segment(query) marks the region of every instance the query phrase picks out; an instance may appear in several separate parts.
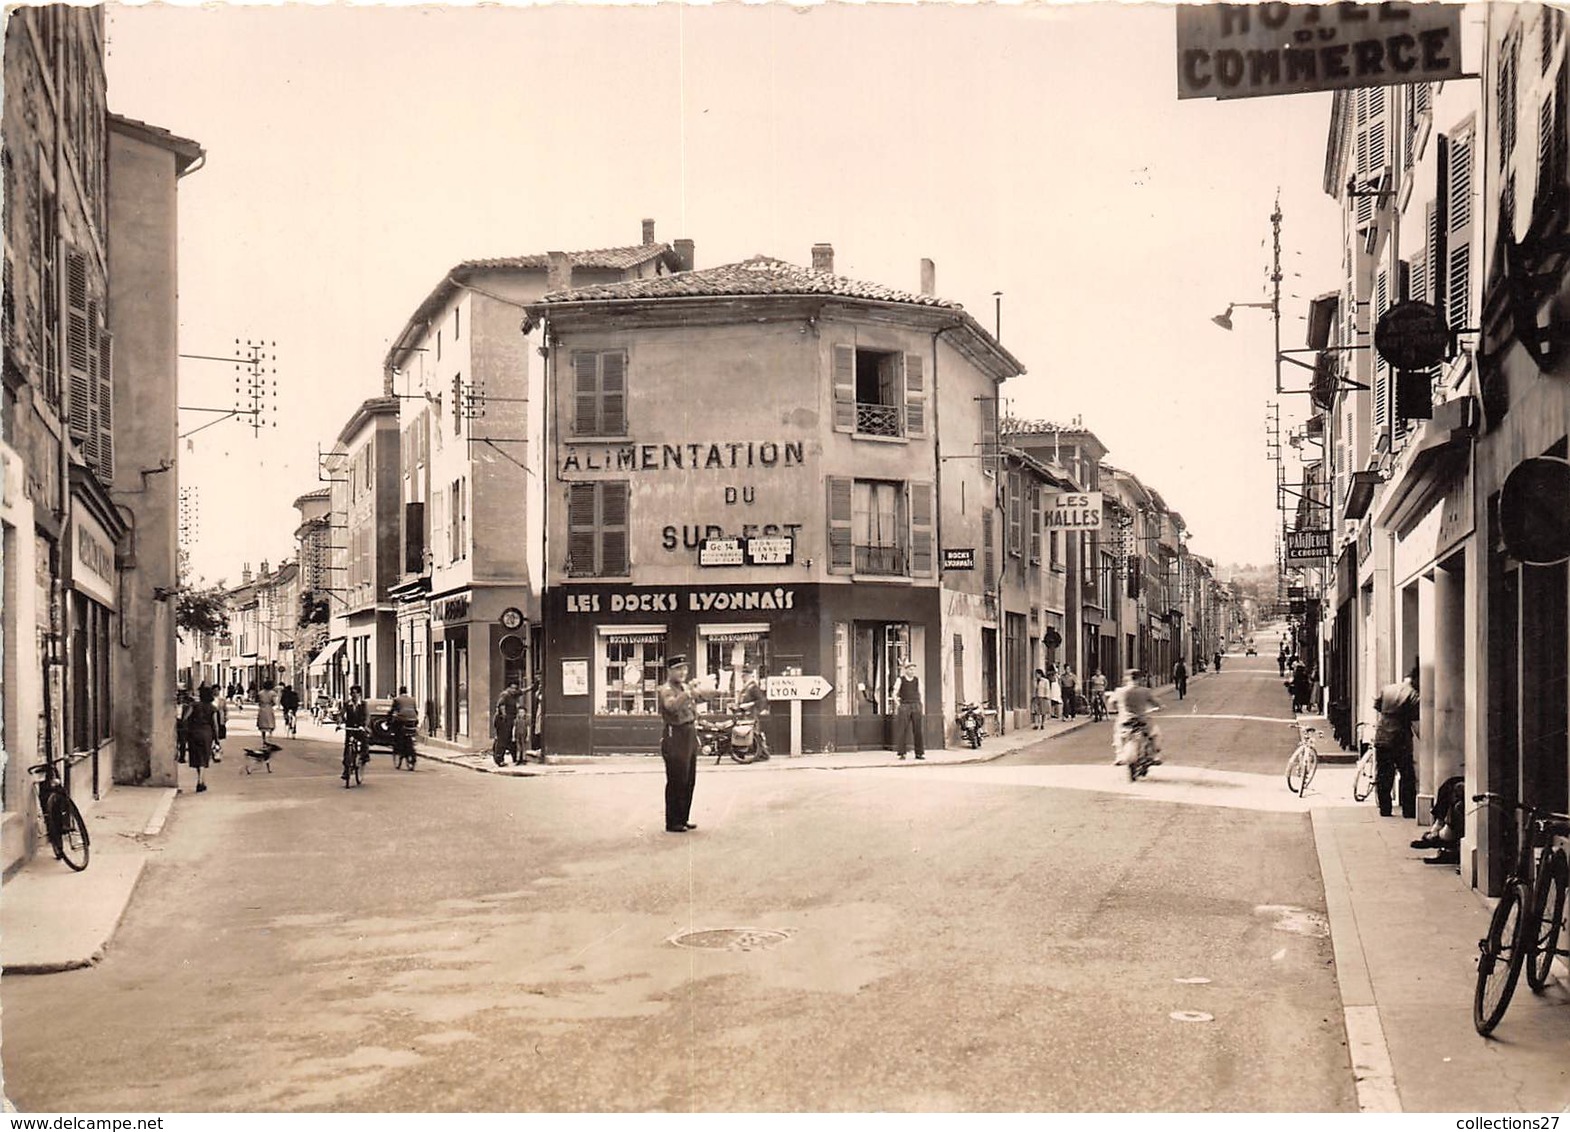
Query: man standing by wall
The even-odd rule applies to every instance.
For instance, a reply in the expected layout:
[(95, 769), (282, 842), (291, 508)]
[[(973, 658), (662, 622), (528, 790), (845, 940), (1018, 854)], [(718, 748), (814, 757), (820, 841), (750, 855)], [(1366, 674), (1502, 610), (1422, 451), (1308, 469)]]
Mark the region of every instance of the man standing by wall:
[(902, 674), (896, 686), (897, 712), (895, 725), (897, 757), (902, 760), (906, 758), (907, 744), (913, 734), (916, 760), (924, 760), (924, 740), (923, 725), (924, 705), (916, 665), (908, 662), (903, 667)]
[(1400, 775), (1399, 798), (1403, 818), (1412, 819), (1416, 817), (1416, 783), (1413, 759), (1413, 740), (1419, 715), (1418, 670), (1415, 661), (1411, 671), (1404, 680), (1389, 685), (1381, 690), (1374, 703), (1379, 715), (1375, 736), (1376, 760), (1376, 796), (1381, 816), (1392, 816), (1391, 788), (1396, 775)]

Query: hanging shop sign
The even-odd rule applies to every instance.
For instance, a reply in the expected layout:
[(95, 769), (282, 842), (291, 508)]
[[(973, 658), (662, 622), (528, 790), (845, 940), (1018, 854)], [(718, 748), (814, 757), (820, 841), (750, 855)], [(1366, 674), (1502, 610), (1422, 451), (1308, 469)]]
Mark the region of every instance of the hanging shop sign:
[(1101, 529), (1103, 513), (1103, 497), (1101, 492), (1084, 492), (1074, 493), (1046, 492), (1042, 498), (1042, 524), (1044, 529), (1051, 530), (1093, 531)]
[(1501, 532), (1506, 551), (1511, 556), (1528, 565), (1555, 565), (1570, 558), (1570, 461), (1551, 457), (1526, 459), (1510, 472), (1501, 488), (1499, 508)]
[(1331, 531), (1327, 529), (1290, 530), (1286, 534), (1286, 557), (1289, 562), (1304, 561), (1318, 561), (1329, 557), (1332, 549), (1332, 538)]
[(1227, 99), (1447, 80), (1461, 77), (1461, 5), (1400, 3), (1246, 4), (1183, 4), (1176, 9), (1178, 97)]
[(975, 548), (967, 548), (943, 548), (942, 553), (942, 561), (941, 565), (943, 570), (975, 570)]
[(1374, 345), (1381, 358), (1398, 370), (1421, 370), (1441, 363), (1450, 349), (1451, 331), (1434, 305), (1414, 300), (1400, 303), (1390, 309), (1379, 320), (1374, 331)]

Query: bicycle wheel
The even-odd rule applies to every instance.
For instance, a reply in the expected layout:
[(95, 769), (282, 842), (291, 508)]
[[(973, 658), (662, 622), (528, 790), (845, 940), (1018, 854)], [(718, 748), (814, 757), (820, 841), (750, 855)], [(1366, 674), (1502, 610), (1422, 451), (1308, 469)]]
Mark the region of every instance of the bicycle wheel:
[(1526, 962), (1527, 981), (1534, 994), (1545, 990), (1558, 949), (1570, 867), (1563, 852), (1559, 850), (1548, 850), (1540, 859), (1540, 865), (1533, 891), (1532, 910), (1529, 922), (1533, 929), (1533, 949)]
[(1355, 801), (1360, 803), (1366, 801), (1373, 789), (1375, 777), (1375, 769), (1372, 751), (1361, 757), (1357, 765), (1353, 786), (1353, 796)]
[(54, 853), (74, 871), (83, 871), (89, 863), (89, 837), (85, 822), (73, 800), (62, 790), (56, 790), (49, 795), (46, 804), (46, 828)]
[(1473, 1011), (1474, 1026), (1479, 1035), (1488, 1036), (1501, 1020), (1509, 1004), (1525, 958), (1523, 937), (1524, 919), (1528, 895), (1525, 885), (1513, 883), (1507, 887), (1494, 911), (1487, 934), (1480, 943)]
[(1290, 791), (1301, 795), (1306, 788), (1306, 744), (1299, 744), (1290, 757), (1286, 769), (1286, 780)]
[(357, 758), (353, 764), (352, 770), (353, 782), (355, 786), (361, 785), (363, 780), (363, 765)]
[(1307, 791), (1311, 782), (1317, 771), (1318, 759), (1317, 749), (1311, 744), (1306, 744), (1303, 754), (1303, 772), (1299, 790), (1300, 797), (1306, 798)]

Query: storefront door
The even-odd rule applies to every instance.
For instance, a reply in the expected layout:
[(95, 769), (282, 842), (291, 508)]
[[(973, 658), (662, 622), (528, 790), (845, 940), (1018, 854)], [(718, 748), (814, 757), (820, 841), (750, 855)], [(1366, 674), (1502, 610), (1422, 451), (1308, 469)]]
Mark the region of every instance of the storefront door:
[(857, 707), (854, 732), (855, 745), (861, 749), (893, 746), (894, 738), (892, 724), (894, 715), (895, 691), (901, 665), (912, 656), (910, 624), (903, 622), (870, 622), (856, 621), (853, 634), (853, 670), (856, 683)]

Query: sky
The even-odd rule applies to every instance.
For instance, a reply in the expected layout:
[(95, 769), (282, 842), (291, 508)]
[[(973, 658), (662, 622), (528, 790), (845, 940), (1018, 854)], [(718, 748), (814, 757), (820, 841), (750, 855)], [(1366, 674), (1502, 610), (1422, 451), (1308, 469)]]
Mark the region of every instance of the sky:
[[(1307, 299), (1337, 286), (1341, 217), (1322, 187), (1330, 94), (1219, 101), (1176, 99), (1174, 10), (1156, 5), (671, 6), (375, 7), (108, 7), (109, 108), (201, 142), (207, 162), (180, 183), (180, 352), (229, 357), (236, 339), (275, 342), (278, 396), (262, 435), (231, 418), (182, 441), (181, 484), (195, 487), (194, 573), (235, 583), (243, 566), (292, 556), (296, 496), (318, 487), (317, 463), (359, 402), (381, 392), (381, 362), (391, 340), (448, 268), (465, 259), (639, 243), (641, 218), (654, 217), (659, 240), (693, 239), (700, 269), (761, 253), (808, 265), (813, 243), (832, 243), (837, 274), (917, 291), (921, 257), (935, 260), (937, 289), (993, 330), (1001, 294), (1001, 340), (1029, 371), (1004, 387), (1015, 416), (1082, 422), (1108, 445), (1110, 461), (1139, 475), (1185, 517), (1195, 551), (1225, 562), (1271, 562), (1278, 520), (1265, 440), (1266, 404), (1275, 399), (1269, 311), (1238, 309), (1231, 334), (1210, 321), (1230, 303), (1268, 300), (1271, 212), (1279, 192), (1283, 221), (1283, 345), (1302, 345)], [(180, 365), (180, 405), (225, 408), (235, 402), (232, 365), (186, 358)], [(1306, 397), (1282, 400), (1284, 424), (1302, 419)], [(182, 434), (216, 418), (188, 410), (179, 416)]]

